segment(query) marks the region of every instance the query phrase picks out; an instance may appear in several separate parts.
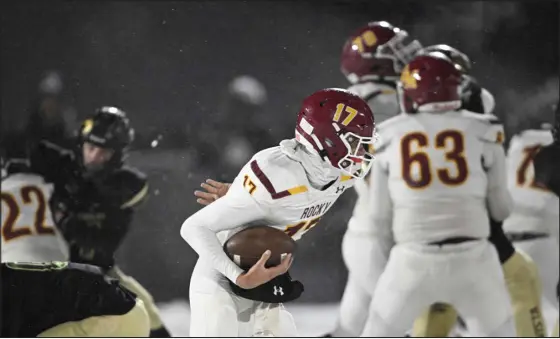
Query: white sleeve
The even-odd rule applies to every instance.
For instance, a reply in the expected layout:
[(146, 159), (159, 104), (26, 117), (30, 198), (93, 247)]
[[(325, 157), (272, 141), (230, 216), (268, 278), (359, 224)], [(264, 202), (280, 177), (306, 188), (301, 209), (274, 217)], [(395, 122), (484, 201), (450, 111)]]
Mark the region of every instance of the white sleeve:
[(200, 210), (188, 218), (182, 225), (180, 233), (185, 240), (197, 253), (199, 257), (212, 263), (214, 268), (230, 280), (235, 283), (239, 275), (244, 271), (231, 260), (224, 251), (220, 242), (216, 234), (221, 231), (233, 229), (248, 223), (265, 219), (266, 215), (265, 207), (258, 203), (243, 187), (242, 180), (242, 176), (238, 176), (231, 186), (226, 195)]
[(506, 169), (506, 157), (502, 144), (485, 142), (483, 145), (484, 149), (483, 162), (484, 166), (487, 171), (487, 206), (491, 217), (496, 221), (503, 221), (509, 216), (512, 206), (512, 200), (507, 186)]
[(369, 188), (370, 220), (375, 229), (375, 233), (384, 239), (383, 243), (392, 243), (393, 239), (392, 233), (393, 205), (390, 195), (388, 183), (389, 181), (388, 173), (382, 160), (383, 156), (379, 156), (374, 162), (371, 171)]

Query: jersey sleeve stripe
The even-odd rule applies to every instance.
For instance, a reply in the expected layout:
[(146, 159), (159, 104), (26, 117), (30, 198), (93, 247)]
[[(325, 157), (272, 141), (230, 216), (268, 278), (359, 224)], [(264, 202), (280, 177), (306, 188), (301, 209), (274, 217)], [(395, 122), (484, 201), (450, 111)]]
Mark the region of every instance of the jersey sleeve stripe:
[(292, 188), (288, 189), (288, 192), (292, 195), (293, 195), (306, 192), (308, 191), (307, 187), (302, 185), (303, 186), (299, 186)]
[(121, 205), (121, 209), (131, 208), (141, 202), (146, 196), (148, 192), (148, 184), (145, 184), (141, 190), (133, 197), (129, 200), (123, 204)]
[(342, 175), (340, 179), (341, 183), (342, 182), (349, 180), (353, 178), (352, 176)]
[(253, 160), (250, 165), (252, 170), (260, 181), (264, 185), (266, 189), (271, 195), (274, 200), (279, 199), (288, 196), (305, 192), (307, 191), (307, 187), (303, 186), (299, 186), (286, 190), (277, 193), (272, 184), (268, 178), (263, 172), (255, 160)]

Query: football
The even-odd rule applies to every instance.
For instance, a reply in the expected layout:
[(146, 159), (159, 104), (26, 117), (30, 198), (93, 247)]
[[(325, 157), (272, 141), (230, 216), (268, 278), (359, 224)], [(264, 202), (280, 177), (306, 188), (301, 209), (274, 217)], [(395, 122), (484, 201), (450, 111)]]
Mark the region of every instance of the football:
[(256, 263), (267, 249), (271, 251), (271, 255), (265, 266), (270, 267), (276, 266), (280, 264), (282, 258), (287, 254), (294, 253), (297, 247), (296, 242), (289, 236), (285, 233), (272, 227), (266, 226), (255, 226), (243, 230), (235, 234), (224, 243), (224, 250), (229, 257), (239, 266), (243, 269), (247, 270)]

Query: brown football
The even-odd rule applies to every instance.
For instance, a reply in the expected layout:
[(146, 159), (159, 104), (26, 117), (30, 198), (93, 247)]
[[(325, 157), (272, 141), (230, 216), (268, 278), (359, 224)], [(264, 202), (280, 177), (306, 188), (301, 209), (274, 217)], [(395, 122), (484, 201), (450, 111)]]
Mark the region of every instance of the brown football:
[(224, 249), (226, 253), (237, 265), (246, 270), (256, 263), (267, 249), (271, 251), (271, 256), (265, 266), (270, 268), (279, 264), (284, 255), (295, 252), (297, 247), (296, 242), (289, 236), (285, 233), (272, 227), (266, 226), (255, 226), (243, 230), (235, 234), (225, 242)]

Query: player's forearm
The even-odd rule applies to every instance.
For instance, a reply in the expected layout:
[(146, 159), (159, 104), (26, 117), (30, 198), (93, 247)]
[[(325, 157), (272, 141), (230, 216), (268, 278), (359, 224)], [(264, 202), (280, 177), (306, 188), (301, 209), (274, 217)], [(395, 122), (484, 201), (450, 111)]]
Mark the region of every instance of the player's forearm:
[(237, 278), (244, 271), (230, 260), (223, 250), (215, 232), (208, 228), (196, 223), (196, 220), (191, 220), (192, 216), (184, 222), (181, 228), (180, 234), (199, 256), (202, 259), (212, 263), (214, 268), (233, 282), (236, 282)]
[(487, 202), (488, 210), (491, 218), (499, 222), (503, 221), (510, 215), (512, 206), (512, 200), (510, 195), (507, 190), (497, 189), (488, 191)]
[(501, 145), (496, 144), (491, 146), (493, 162), (487, 172), (488, 187), (487, 194), (487, 204), (490, 216), (496, 221), (502, 221), (506, 219), (511, 212), (512, 206), (512, 200), (507, 186), (506, 175), (506, 166), (505, 153)]

